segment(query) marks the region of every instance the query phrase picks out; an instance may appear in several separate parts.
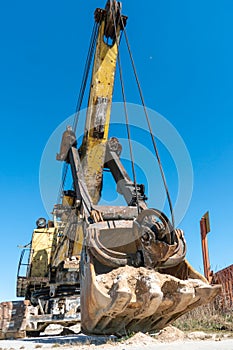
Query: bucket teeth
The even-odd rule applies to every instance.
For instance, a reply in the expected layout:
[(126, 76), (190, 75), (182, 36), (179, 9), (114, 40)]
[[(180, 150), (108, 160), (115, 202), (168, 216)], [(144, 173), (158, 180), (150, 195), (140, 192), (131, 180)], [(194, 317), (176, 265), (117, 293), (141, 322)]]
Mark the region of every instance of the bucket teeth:
[[(128, 332), (136, 332), (142, 330), (146, 332), (162, 329), (183, 314), (198, 306), (210, 302), (219, 292), (220, 286), (213, 287), (201, 280), (197, 279), (191, 279), (181, 280), (172, 275), (164, 274), (143, 267), (139, 268), (124, 266), (98, 277), (92, 285), (92, 292), (81, 296), (81, 300), (82, 313), (89, 316), (83, 319), (82, 325), (83, 330), (89, 333), (100, 334), (125, 334)], [(92, 315), (90, 313), (90, 301), (96, 301), (91, 303), (95, 306), (95, 310), (91, 309)], [(89, 309), (89, 313), (84, 311)], [(97, 301), (100, 301), (99, 305)]]
[(146, 276), (140, 276), (137, 281), (136, 284), (135, 292), (136, 296), (136, 302), (140, 305), (142, 306), (138, 308), (138, 310), (134, 313), (135, 318), (145, 318), (150, 316), (154, 314), (158, 308), (162, 301), (163, 295), (163, 294), (159, 285), (159, 280), (153, 275), (145, 277)]
[(120, 275), (115, 279), (111, 289), (110, 288), (109, 294), (112, 298), (112, 302), (110, 306), (109, 305), (110, 314), (112, 315), (117, 314), (124, 311), (125, 309), (128, 305), (132, 297), (131, 289), (129, 288), (127, 280), (127, 276), (123, 275)]

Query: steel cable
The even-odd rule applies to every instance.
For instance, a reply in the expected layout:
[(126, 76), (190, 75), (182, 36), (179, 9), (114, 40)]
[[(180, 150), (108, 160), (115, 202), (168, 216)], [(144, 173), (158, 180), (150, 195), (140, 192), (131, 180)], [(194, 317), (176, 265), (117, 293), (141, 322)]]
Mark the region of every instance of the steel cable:
[(120, 77), (121, 87), (123, 100), (124, 106), (124, 110), (126, 123), (127, 135), (129, 144), (129, 148), (131, 161), (132, 170), (134, 186), (135, 190), (136, 199), (136, 203), (138, 211), (138, 213), (140, 212), (138, 196), (137, 185), (137, 181), (135, 168), (135, 164), (134, 160), (132, 143), (130, 130), (128, 113), (127, 108), (125, 90), (124, 85), (123, 74), (121, 64), (120, 53), (119, 48), (119, 44), (117, 36), (117, 35), (116, 12), (114, 7), (112, 3), (113, 14), (114, 26), (117, 48), (118, 46), (118, 62)]
[[(88, 78), (95, 48), (98, 31), (98, 25), (95, 21), (93, 28), (88, 52), (85, 65), (84, 72), (80, 89), (77, 103), (76, 108), (73, 125), (73, 131), (76, 132), (79, 119), (80, 112), (85, 92)], [(66, 180), (68, 171), (68, 167), (69, 167), (67, 163), (63, 163), (62, 178), (61, 183), (60, 185), (57, 199), (57, 203), (59, 203), (63, 193)]]
[(145, 115), (153, 146), (155, 152), (159, 167), (162, 179), (166, 193), (169, 206), (170, 210), (172, 223), (173, 227), (175, 227), (175, 221), (174, 216), (173, 207), (171, 199), (169, 192), (165, 175), (163, 169), (157, 146), (153, 133), (149, 117), (146, 106), (138, 76), (132, 53), (130, 46), (129, 41), (124, 23), (121, 16), (121, 23), (125, 37), (127, 46), (129, 52), (130, 58), (134, 73), (138, 88)]

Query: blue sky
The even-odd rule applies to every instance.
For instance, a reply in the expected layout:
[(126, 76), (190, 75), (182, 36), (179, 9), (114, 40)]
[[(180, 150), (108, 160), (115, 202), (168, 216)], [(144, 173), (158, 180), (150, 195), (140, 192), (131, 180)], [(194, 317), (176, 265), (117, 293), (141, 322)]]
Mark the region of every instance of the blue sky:
[[(233, 128), (233, 45), (233, 2), (229, 0), (165, 0), (148, 0), (140, 5), (132, 0), (128, 0), (123, 3), (124, 13), (129, 16), (127, 30), (147, 106), (163, 115), (172, 123), (182, 137), (189, 151), (192, 161), (194, 173), (194, 186), (191, 204), (185, 217), (180, 226), (185, 230), (188, 247), (188, 258), (195, 268), (202, 271), (202, 264), (199, 227), (199, 219), (208, 209), (210, 213), (212, 231), (209, 237), (210, 258), (212, 267), (215, 271), (233, 263), (232, 256), (233, 238), (231, 224), (233, 201), (232, 166), (233, 146), (232, 136)], [(104, 0), (74, 1), (23, 1), (8, 1), (1, 4), (0, 24), (1, 42), (0, 69), (1, 160), (0, 187), (2, 201), (1, 212), (0, 300), (8, 300), (15, 299), (15, 278), (20, 251), (16, 245), (29, 243), (37, 217), (47, 216), (40, 196), (39, 179), (39, 169), (41, 156), (47, 141), (52, 133), (61, 122), (74, 113), (92, 28), (94, 8), (106, 5)], [(132, 75), (126, 74), (125, 81), (128, 103), (138, 103), (139, 99), (133, 84)], [(128, 63), (124, 52), (121, 59), (128, 74)], [(169, 173), (169, 161), (163, 158), (164, 167)], [(120, 98), (116, 88), (115, 98), (118, 102)], [(174, 187), (168, 175), (170, 186)], [(166, 154), (161, 147), (162, 156)]]

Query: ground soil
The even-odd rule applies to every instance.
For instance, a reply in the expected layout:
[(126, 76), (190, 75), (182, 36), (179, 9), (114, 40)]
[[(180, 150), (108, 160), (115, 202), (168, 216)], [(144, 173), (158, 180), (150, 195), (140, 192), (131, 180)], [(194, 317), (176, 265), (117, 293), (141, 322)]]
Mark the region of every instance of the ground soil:
[[(57, 331), (54, 329), (48, 330), (44, 335), (38, 338), (29, 338), (18, 340), (4, 340), (0, 341), (0, 350), (32, 350), (37, 349), (52, 350), (56, 349), (63, 350), (90, 350), (94, 349), (99, 350), (137, 350), (141, 349), (148, 350), (187, 350), (233, 350), (233, 335), (229, 333), (208, 334), (203, 332), (190, 332), (186, 334), (174, 327), (170, 326), (153, 335), (144, 334), (140, 332), (132, 336), (119, 339), (114, 337), (92, 336), (86, 336), (82, 334), (60, 335), (54, 335)], [(73, 329), (73, 331), (77, 331), (79, 329)], [(66, 333), (64, 329), (62, 334)], [(51, 335), (47, 336), (50, 331)]]

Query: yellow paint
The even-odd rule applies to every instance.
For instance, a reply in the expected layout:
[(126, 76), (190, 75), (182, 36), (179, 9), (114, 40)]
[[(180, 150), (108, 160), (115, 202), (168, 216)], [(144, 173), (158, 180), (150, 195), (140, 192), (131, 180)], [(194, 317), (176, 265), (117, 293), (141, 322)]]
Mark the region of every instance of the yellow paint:
[(83, 230), (82, 226), (78, 226), (76, 233), (74, 245), (73, 250), (73, 254), (71, 255), (76, 256), (81, 255), (82, 248), (84, 236), (83, 235)]
[[(99, 30), (92, 77), (89, 99), (85, 130), (85, 137), (81, 148), (84, 155), (81, 159), (86, 183), (89, 193), (94, 204), (97, 204), (99, 200), (101, 188), (102, 174), (105, 156), (106, 144), (108, 137), (113, 91), (117, 58), (118, 52), (118, 46), (116, 42), (111, 46), (107, 45), (104, 40), (104, 28), (105, 24), (104, 21), (100, 25)], [(98, 98), (107, 98), (107, 103), (105, 112), (104, 133), (103, 138), (98, 139), (94, 137), (93, 131), (96, 120), (96, 106)], [(117, 28), (117, 41), (119, 40), (120, 32), (120, 27)]]
[(62, 205), (65, 206), (73, 206), (74, 204), (74, 202), (75, 198), (71, 196), (64, 195), (62, 199)]
[(52, 266), (56, 266), (56, 267), (63, 261), (65, 261), (68, 256), (69, 245), (69, 241), (68, 237), (64, 236), (65, 237), (62, 237), (58, 244), (56, 251), (52, 260)]
[[(73, 240), (72, 238), (65, 235), (61, 237), (57, 245), (57, 247), (52, 259), (52, 266), (57, 267), (59, 264), (72, 256), (80, 256), (81, 254), (82, 247), (83, 241), (83, 229), (82, 224), (78, 225), (75, 232), (74, 233)], [(72, 251), (70, 248), (72, 245)], [(72, 230), (72, 228), (69, 229)]]
[(56, 248), (57, 238), (57, 232), (56, 228), (45, 228), (43, 229), (38, 229), (34, 230), (32, 238), (32, 242), (31, 249), (32, 247), (31, 260), (31, 266), (30, 277), (48, 277), (48, 267), (51, 261), (51, 257)]

